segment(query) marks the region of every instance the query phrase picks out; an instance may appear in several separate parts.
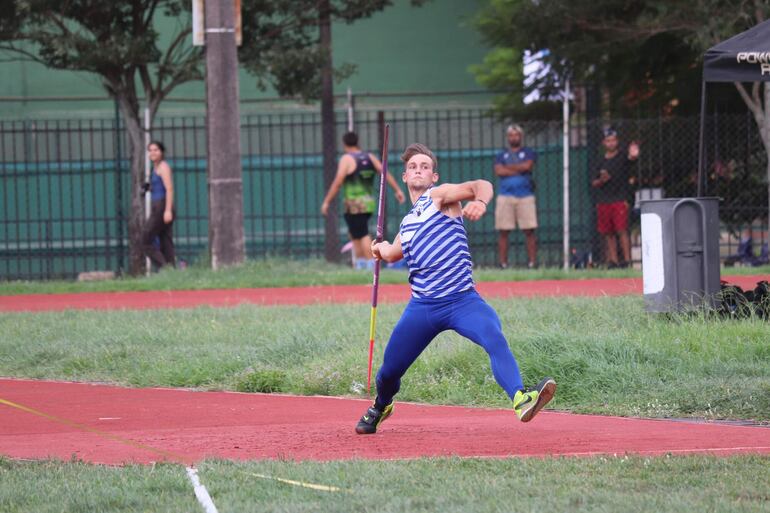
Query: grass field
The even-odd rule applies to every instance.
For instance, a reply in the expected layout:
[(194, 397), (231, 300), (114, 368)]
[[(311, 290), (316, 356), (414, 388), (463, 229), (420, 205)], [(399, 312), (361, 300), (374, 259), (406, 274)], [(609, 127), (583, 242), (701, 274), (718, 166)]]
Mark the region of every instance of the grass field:
[[(215, 272), (202, 266), (195, 266), (180, 270), (169, 269), (146, 277), (128, 277), (96, 282), (56, 281), (0, 281), (0, 294), (47, 293), (160, 290), (307, 286), (353, 284), (371, 284), (372, 271), (352, 269), (348, 266), (331, 264), (318, 260), (287, 260), (269, 259), (248, 261), (241, 266), (223, 269)], [(496, 269), (479, 269), (474, 272), (475, 279), (482, 281), (500, 281), (546, 279), (574, 279), (590, 277), (624, 277), (639, 276), (640, 272), (633, 270), (592, 270), (567, 273), (560, 269), (542, 269), (534, 270), (516, 269), (503, 271)], [(407, 283), (407, 275), (404, 269), (384, 269), (381, 275), (381, 283)]]
[[(608, 458), (484, 459), (431, 459), (405, 461), (291, 462), (287, 461), (203, 462), (199, 474), (221, 512), (410, 511), (488, 512), (489, 511), (770, 512), (770, 458), (764, 455), (720, 458), (697, 456), (646, 458), (621, 456)], [(318, 305), (299, 308), (244, 305), (235, 308), (143, 311), (78, 311), (0, 314), (0, 375), (105, 382), (134, 386), (169, 386), (229, 390), (358, 396), (366, 376), (369, 305)], [(569, 411), (655, 417), (693, 417), (770, 420), (770, 326), (760, 319), (724, 320), (697, 315), (668, 318), (646, 314), (640, 297), (492, 300), (527, 382), (552, 374), (560, 384), (553, 407)], [(106, 467), (74, 462), (18, 462), (0, 458), (0, 512), (201, 511), (183, 469), (173, 465)], [(434, 403), (508, 407), (509, 403), (492, 378), (484, 351), (454, 334), (443, 334), (433, 343), (405, 378), (399, 399)], [(3, 293), (67, 291), (66, 287), (105, 287), (116, 284), (159, 289), (291, 285), (369, 282), (370, 274), (314, 265), (266, 262), (219, 273), (196, 269), (158, 274), (151, 278), (94, 284), (4, 284)], [(478, 271), (479, 280), (606, 276), (610, 273), (512, 272)], [(379, 306), (376, 363), (380, 363), (386, 338), (404, 307), (400, 303)], [(259, 478), (254, 473), (341, 487), (342, 493), (319, 492)], [(404, 273), (384, 273), (384, 281), (405, 281)]]
[[(244, 305), (236, 308), (144, 311), (77, 311), (3, 314), (0, 318), (0, 375), (105, 382), (137, 386), (164, 386), (331, 395), (354, 395), (366, 377), (369, 305), (322, 305), (303, 307), (263, 307)], [(553, 406), (578, 412), (650, 416), (686, 416), (770, 419), (770, 326), (760, 319), (729, 321), (698, 316), (670, 319), (644, 314), (641, 297), (597, 298), (513, 299), (489, 301), (498, 312), (527, 383), (548, 375), (556, 377), (560, 387)], [(453, 333), (442, 334), (414, 365), (405, 378), (400, 399), (432, 403), (501, 406), (508, 402), (491, 376), (487, 356), (480, 348)], [(380, 362), (387, 335), (397, 320), (404, 305), (384, 304), (379, 307), (375, 365)]]
[[(0, 295), (18, 294), (158, 290), (177, 290), (220, 289), (262, 287), (291, 287), (321, 285), (366, 285), (372, 282), (372, 271), (357, 271), (346, 266), (330, 264), (319, 260), (274, 260), (251, 260), (240, 266), (216, 271), (200, 266), (195, 266), (182, 270), (169, 269), (151, 276), (134, 278), (128, 277), (95, 282), (59, 281), (0, 281)], [(552, 280), (597, 278), (628, 278), (641, 276), (641, 272), (633, 269), (596, 269), (567, 271), (551, 268), (531, 270), (523, 269), (509, 269), (505, 271), (493, 268), (474, 269), (474, 278), (478, 281), (507, 281)], [(384, 269), (380, 278), (381, 283), (406, 283), (406, 271), (399, 269)], [(736, 267), (723, 270), (724, 275), (755, 274), (770, 274), (770, 266), (760, 267)]]
[[(349, 512), (354, 511), (409, 512), (597, 512), (767, 512), (770, 505), (770, 476), (767, 457), (749, 456), (722, 458), (699, 456), (649, 458), (623, 457), (520, 459), (430, 459), (414, 461), (353, 461), (328, 463), (273, 461), (238, 462), (208, 461), (198, 466), (201, 478), (220, 512)], [(96, 511), (125, 512), (200, 512), (182, 467), (174, 465), (103, 467), (74, 462), (16, 462), (0, 459), (0, 510), (6, 513), (51, 512), (90, 513)], [(317, 491), (259, 478), (255, 474), (338, 487), (338, 492)]]

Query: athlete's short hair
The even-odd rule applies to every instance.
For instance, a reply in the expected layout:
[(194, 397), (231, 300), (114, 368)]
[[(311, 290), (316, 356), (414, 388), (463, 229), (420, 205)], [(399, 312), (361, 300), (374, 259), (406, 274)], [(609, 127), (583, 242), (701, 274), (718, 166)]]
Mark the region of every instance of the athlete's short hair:
[(354, 132), (350, 131), (343, 134), (342, 140), (345, 145), (349, 147), (353, 147), (358, 145), (358, 135)]
[(413, 143), (408, 146), (405, 150), (400, 159), (406, 164), (413, 156), (420, 154), (428, 156), (432, 160), (433, 166), (433, 172), (437, 172), (437, 160), (434, 154), (428, 147), (423, 144), (419, 143)]

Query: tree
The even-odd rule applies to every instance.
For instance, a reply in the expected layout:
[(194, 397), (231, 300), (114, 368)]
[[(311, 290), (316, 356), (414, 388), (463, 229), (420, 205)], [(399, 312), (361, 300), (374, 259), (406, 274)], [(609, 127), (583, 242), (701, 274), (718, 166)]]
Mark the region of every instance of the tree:
[(181, 0), (130, 0), (110, 2), (95, 0), (18, 0), (13, 3), (17, 16), (17, 24), (12, 31), (3, 33), (2, 49), (51, 68), (90, 72), (99, 76), (106, 91), (117, 100), (128, 135), (131, 169), (130, 210), (128, 219), (129, 255), (129, 271), (133, 274), (140, 273), (144, 262), (141, 252), (141, 233), (144, 220), (142, 200), (138, 193), (144, 178), (144, 134), (140, 114), (142, 95), (152, 121), (162, 101), (177, 86), (188, 81), (202, 79), (200, 50), (186, 43), (190, 31), (189, 24), (181, 24), (167, 45), (161, 46), (154, 22), (159, 13), (175, 18), (182, 14), (188, 2)]
[[(702, 56), (708, 48), (767, 19), (770, 14), (770, 3), (760, 0), (491, 0), (476, 19), (477, 26), (486, 41), (495, 47), (535, 51), (547, 48), (550, 52), (545, 60), (555, 72), (537, 81), (531, 87), (550, 89), (559, 77), (569, 76), (576, 82), (592, 82), (606, 87), (612, 94), (612, 105), (616, 110), (646, 102), (658, 109), (678, 103), (678, 109), (696, 113), (702, 66)], [(735, 87), (743, 101), (752, 113), (760, 134), (766, 156), (766, 184), (770, 198), (770, 83), (765, 82), (763, 93), (758, 82), (749, 88), (737, 82)]]
[[(258, 28), (259, 37), (250, 38), (243, 46), (240, 53), (242, 61), (247, 70), (258, 77), (258, 85), (264, 89), (268, 81), (282, 96), (300, 96), (305, 99), (320, 99), (321, 105), (323, 180), (325, 190), (332, 184), (336, 171), (336, 142), (333, 91), (333, 82), (347, 77), (355, 71), (355, 66), (345, 63), (335, 69), (332, 63), (331, 43), (332, 39), (331, 25), (334, 20), (350, 23), (358, 19), (366, 18), (392, 4), (392, 0), (296, 0), (289, 2), (277, 2), (280, 7), (271, 18), (265, 18), (258, 7), (264, 2), (256, 2), (244, 5), (244, 19), (248, 19), (250, 24)], [(336, 203), (325, 218), (325, 258), (329, 261), (339, 260)], [(428, 0), (411, 0), (411, 5), (420, 6)]]
[[(150, 127), (163, 100), (181, 83), (203, 79), (202, 49), (191, 46), (190, 0), (4, 0), (0, 14), (0, 49), (51, 68), (89, 72), (99, 76), (106, 91), (117, 100), (128, 135), (131, 166), (131, 200), (128, 224), (130, 274), (139, 274), (145, 264), (141, 252), (141, 236), (144, 219), (142, 202), (138, 192), (144, 179), (144, 132), (141, 119), (142, 98), (149, 113)], [(319, 2), (315, 0), (242, 0), (242, 27), (244, 43), (239, 52), (239, 58), (263, 87), (271, 85), (282, 95), (300, 95), (306, 98), (318, 97), (320, 90), (320, 73), (326, 53), (318, 43)], [(369, 15), (391, 4), (391, 0), (329, 0), (329, 14), (334, 19), (350, 22)], [(157, 28), (160, 15), (178, 19), (174, 33), (162, 38)], [(354, 70), (349, 65), (336, 69), (337, 76), (344, 76)]]
[[(498, 51), (502, 48), (513, 52), (520, 62), (522, 51), (529, 50), (532, 54), (547, 48), (548, 52), (541, 60), (552, 70), (531, 83), (527, 90), (540, 89), (546, 96), (559, 88), (559, 80), (569, 77), (573, 83), (592, 83), (609, 93), (610, 108), (619, 111), (642, 108), (659, 110), (677, 97), (679, 110), (688, 109), (697, 110), (697, 99), (693, 99), (690, 88), (699, 83), (700, 75), (697, 65), (700, 55), (683, 34), (675, 30), (660, 30), (658, 19), (677, 9), (678, 4), (689, 4), (683, 1), (552, 0), (543, 3), (529, 0), (491, 0), (476, 18), (476, 25), (485, 41)], [(489, 74), (495, 63), (486, 63), (478, 72)], [(507, 87), (521, 87), (519, 80), (507, 83)]]

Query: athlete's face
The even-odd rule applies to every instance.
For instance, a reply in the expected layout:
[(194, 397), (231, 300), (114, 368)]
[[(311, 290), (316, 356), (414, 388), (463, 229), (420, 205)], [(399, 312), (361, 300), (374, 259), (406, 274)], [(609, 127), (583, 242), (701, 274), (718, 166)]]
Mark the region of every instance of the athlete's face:
[(409, 188), (416, 189), (427, 188), (437, 182), (439, 177), (433, 168), (433, 161), (429, 156), (422, 154), (416, 154), (410, 158), (407, 162), (402, 176), (403, 180)]
[(156, 163), (162, 160), (163, 154), (159, 147), (155, 144), (150, 144), (148, 147), (148, 154), (151, 162)]

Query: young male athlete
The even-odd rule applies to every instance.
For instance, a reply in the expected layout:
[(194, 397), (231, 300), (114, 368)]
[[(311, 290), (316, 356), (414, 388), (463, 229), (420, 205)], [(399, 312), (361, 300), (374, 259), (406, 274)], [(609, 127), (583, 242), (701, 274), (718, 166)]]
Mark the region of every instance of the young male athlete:
[(467, 237), (462, 218), (476, 221), (484, 215), (493, 196), (492, 184), (484, 180), (434, 186), (438, 180), (437, 161), (432, 151), (422, 144), (411, 144), (400, 158), (406, 163), (401, 179), (406, 183), (413, 206), (402, 222), (393, 243), (384, 242), (371, 244), (374, 258), (392, 262), (405, 258), (413, 296), (392, 333), (384, 354), (383, 364), (376, 376), (377, 395), (374, 403), (361, 418), (356, 427), (358, 434), (374, 434), (378, 427), (393, 411), (393, 398), (400, 388), (400, 379), (419, 355), (440, 332), (451, 329), (482, 347), (488, 353), (495, 379), (513, 401), (513, 409), (522, 422), (528, 422), (552, 399), (557, 385), (552, 378), (544, 378), (534, 389), (525, 389), (517, 364), (504, 337), (498, 315), (475, 291), (472, 275), (472, 266)]

